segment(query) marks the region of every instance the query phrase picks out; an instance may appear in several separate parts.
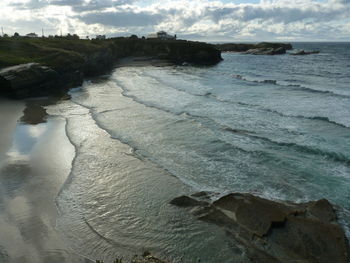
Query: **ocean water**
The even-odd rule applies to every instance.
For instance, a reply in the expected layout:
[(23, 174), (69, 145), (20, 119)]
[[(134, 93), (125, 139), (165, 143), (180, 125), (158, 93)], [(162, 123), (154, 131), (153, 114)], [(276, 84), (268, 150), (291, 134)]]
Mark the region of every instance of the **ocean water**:
[(183, 210), (169, 205), (171, 198), (203, 190), (213, 191), (222, 194), (230, 192), (249, 192), (266, 198), (298, 202), (326, 198), (338, 207), (340, 220), (348, 232), (350, 222), (350, 43), (294, 43), (295, 49), (320, 50), (320, 54), (305, 56), (259, 56), (230, 53), (223, 53), (224, 61), (213, 67), (174, 66), (162, 67), (117, 67), (110, 75), (84, 83), (82, 87), (71, 91), (72, 99), (47, 108), (50, 115), (65, 117), (67, 134), (76, 151), (70, 174), (55, 201), (59, 210), (58, 228), (72, 248), (88, 258), (110, 260), (116, 257), (128, 258), (147, 250), (163, 257), (185, 262), (246, 262), (244, 249), (234, 242), (218, 227), (198, 221)]

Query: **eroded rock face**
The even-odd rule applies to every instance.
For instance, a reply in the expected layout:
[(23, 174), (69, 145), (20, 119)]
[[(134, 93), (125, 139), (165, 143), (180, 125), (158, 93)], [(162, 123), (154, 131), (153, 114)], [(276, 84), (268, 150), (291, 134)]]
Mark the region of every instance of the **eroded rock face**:
[(333, 207), (326, 199), (300, 204), (285, 202), (276, 202), (248, 194), (234, 193), (225, 196), (213, 202), (205, 201), (205, 195), (183, 196), (172, 200), (172, 204), (189, 209), (198, 219), (213, 223), (224, 228), (231, 236), (246, 247), (248, 257), (254, 262), (303, 262), (322, 263), (330, 262), (345, 263), (349, 262), (349, 243), (343, 230), (336, 220), (336, 215)]
[[(6, 68), (0, 71), (0, 94), (16, 99), (19, 99), (31, 97), (53, 95), (63, 90), (62, 86), (66, 84), (68, 90), (69, 86), (68, 83), (70, 80), (70, 78), (66, 76), (64, 78), (58, 73), (54, 70), (48, 67), (35, 63), (29, 63), (27, 64), (23, 64), (16, 66)], [(78, 74), (78, 80), (82, 79)], [(77, 83), (72, 80), (75, 84)]]

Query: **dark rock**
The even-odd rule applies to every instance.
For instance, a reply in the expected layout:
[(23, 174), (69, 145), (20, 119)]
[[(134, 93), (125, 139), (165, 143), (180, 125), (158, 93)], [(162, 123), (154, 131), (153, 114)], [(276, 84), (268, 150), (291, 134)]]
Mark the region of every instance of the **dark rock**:
[(293, 49), (292, 45), (291, 44), (281, 43), (275, 43), (261, 42), (263, 43), (253, 44), (241, 44), (233, 43), (217, 44), (216, 47), (220, 50), (224, 52), (246, 52), (249, 50), (253, 50), (255, 49), (260, 50), (261, 53), (263, 49), (267, 52), (269, 49), (271, 54), (271, 52), (272, 52), (276, 54), (284, 54), (285, 50), (289, 50)]
[(332, 222), (336, 220), (336, 215), (334, 210), (332, 206), (329, 202), (329, 201), (325, 199), (322, 199), (314, 202), (310, 202), (308, 206), (307, 211), (312, 215), (326, 223)]
[(58, 91), (58, 87), (62, 86), (62, 76), (51, 68), (34, 63), (29, 63), (7, 68), (0, 71), (0, 82), (1, 86), (0, 94), (13, 98), (18, 99), (36, 96), (45, 96), (49, 94), (54, 94)]
[(262, 48), (250, 49), (245, 52), (246, 54), (261, 55), (277, 55), (284, 54), (286, 53), (286, 49), (282, 47), (277, 47), (279, 48)]
[(295, 53), (291, 53), (290, 55), (296, 55), (294, 56), (299, 55), (304, 55), (317, 54), (320, 52), (318, 51), (313, 51), (307, 52), (303, 50), (302, 50), (300, 51), (299, 51)]
[(286, 50), (292, 50), (293, 48), (293, 46), (289, 43), (276, 43), (264, 42), (260, 42), (262, 43), (258, 43), (257, 46), (261, 48), (272, 48), (276, 49), (281, 47), (285, 49)]
[(186, 196), (181, 196), (176, 198), (172, 200), (171, 200), (170, 204), (172, 204), (181, 207), (188, 207), (201, 206), (205, 206), (207, 203), (203, 201), (199, 201), (190, 197)]
[[(298, 204), (289, 202), (276, 202), (248, 194), (234, 193), (225, 196), (210, 204), (201, 201), (197, 201), (197, 208), (196, 201), (191, 197), (185, 198), (185, 196), (181, 197), (182, 202), (172, 202), (170, 203), (184, 207), (191, 207), (191, 212), (201, 220), (215, 224), (225, 229), (230, 236), (246, 247), (248, 256), (252, 262), (317, 262), (321, 263), (331, 262), (344, 263), (349, 262), (349, 244), (345, 234), (341, 227), (336, 221), (336, 215), (333, 207), (326, 199), (305, 203)], [(181, 205), (184, 203), (189, 205)]]
[(96, 76), (102, 74), (108, 70), (112, 68), (115, 63), (114, 56), (111, 50), (110, 49), (107, 49), (96, 52), (86, 55), (85, 60), (83, 71), (85, 76)]
[(192, 197), (205, 198), (209, 198), (209, 196), (213, 193), (205, 191), (200, 191), (202, 192), (198, 192), (191, 195)]

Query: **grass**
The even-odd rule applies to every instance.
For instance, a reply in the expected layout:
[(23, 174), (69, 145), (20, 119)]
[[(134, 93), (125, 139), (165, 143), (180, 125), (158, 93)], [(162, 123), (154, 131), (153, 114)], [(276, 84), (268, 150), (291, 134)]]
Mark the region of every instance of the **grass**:
[(84, 57), (89, 53), (103, 49), (107, 43), (100, 41), (79, 40), (75, 39), (53, 38), (35, 38), (35, 39), (20, 37), (22, 38), (0, 38), (0, 68), (26, 63), (35, 62), (50, 66), (56, 69), (60, 68), (64, 65), (68, 66), (78, 64), (84, 62)]
[(15, 65), (33, 62), (48, 66), (60, 73), (80, 71), (89, 72), (98, 71), (98, 68), (108, 67), (118, 58), (129, 56), (153, 56), (181, 62), (185, 61), (197, 63), (201, 62), (206, 63), (206, 59), (199, 58), (195, 55), (200, 51), (210, 53), (209, 61), (216, 63), (219, 61), (217, 51), (214, 46), (204, 43), (181, 40), (171, 40), (167, 41), (155, 39), (151, 39), (115, 38), (103, 40), (89, 40), (60, 37), (54, 38), (38, 38), (16, 37), (0, 37), (0, 69)]

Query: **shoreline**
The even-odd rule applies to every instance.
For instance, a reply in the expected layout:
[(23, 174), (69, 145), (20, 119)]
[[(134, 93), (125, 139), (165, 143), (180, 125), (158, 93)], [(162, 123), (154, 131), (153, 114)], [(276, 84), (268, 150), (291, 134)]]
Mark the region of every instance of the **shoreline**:
[[(42, 125), (40, 124), (47, 125), (45, 122), (41, 122), (42, 120), (45, 121), (43, 117), (43, 113), (41, 109), (36, 106), (39, 106), (34, 104), (34, 108), (32, 104), (32, 106), (31, 110), (27, 110), (27, 114), (33, 116), (31, 117), (36, 117), (31, 120), (27, 118), (26, 122), (33, 122), (29, 125)], [(142, 66), (151, 65), (153, 64), (149, 63), (151, 61), (147, 58), (142, 58), (144, 59), (138, 60), (132, 59), (132, 61), (125, 61), (125, 64), (119, 66)], [(74, 147), (75, 147), (71, 140), (69, 138), (66, 131), (67, 123), (65, 123), (64, 127), (66, 137)], [(61, 189), (62, 189), (69, 179), (69, 174), (65, 179), (62, 185)], [(48, 117), (48, 122), (52, 121), (52, 119), (56, 119), (56, 117)], [(160, 63), (164, 63), (162, 60)], [(63, 127), (59, 128), (62, 129), (62, 128)], [(40, 135), (43, 136), (43, 134)]]
[[(1, 136), (10, 145), (0, 161), (0, 174), (2, 183), (1, 208), (0, 216), (2, 237), (0, 241), (0, 258), (5, 262), (20, 262), (24, 259), (28, 262), (72, 262), (77, 263), (92, 262), (77, 254), (71, 248), (67, 247), (62, 235), (56, 226), (58, 214), (55, 204), (55, 200), (60, 189), (64, 183), (70, 170), (71, 160), (75, 154), (65, 132), (65, 120), (55, 117), (48, 117), (47, 120), (42, 119), (42, 113), (37, 111), (39, 104), (47, 104), (46, 98), (35, 101), (27, 101), (27, 106), (23, 109), (28, 112), (26, 118), (21, 117), (22, 112), (11, 119), (15, 125), (12, 138)], [(61, 150), (57, 151), (58, 144)]]

